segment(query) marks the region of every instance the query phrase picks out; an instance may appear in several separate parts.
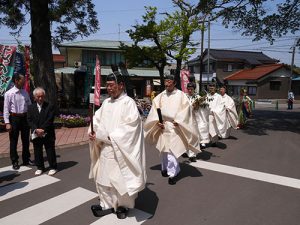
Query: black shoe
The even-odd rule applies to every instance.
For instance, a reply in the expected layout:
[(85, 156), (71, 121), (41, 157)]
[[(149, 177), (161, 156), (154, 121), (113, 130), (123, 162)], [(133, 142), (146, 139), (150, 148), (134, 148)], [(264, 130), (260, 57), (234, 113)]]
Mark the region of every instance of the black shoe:
[(116, 211), (117, 217), (119, 219), (125, 219), (127, 216), (129, 210), (127, 210), (129, 209), (121, 206), (119, 206)]
[(189, 157), (190, 162), (196, 162), (197, 161), (196, 157)]
[(20, 167), (18, 163), (19, 162), (14, 162), (12, 166), (12, 167), (14, 170), (18, 170)]
[(215, 143), (211, 143), (211, 145), (209, 146), (213, 147), (217, 147), (217, 144)]
[(112, 208), (104, 210), (102, 208), (100, 205), (92, 205), (91, 208), (92, 211), (94, 216), (96, 217), (100, 217), (110, 214), (114, 212), (114, 209)]
[(161, 173), (162, 176), (165, 177), (169, 177), (166, 170), (162, 170)]
[(169, 177), (168, 182), (170, 185), (175, 185), (176, 183), (176, 177)]
[(201, 149), (205, 149), (206, 148), (206, 144), (201, 144)]
[(35, 166), (35, 164), (31, 159), (27, 159), (29, 160), (22, 163), (24, 164), (21, 165), (26, 166)]
[(187, 153), (183, 153), (181, 156), (184, 158), (188, 158), (188, 157)]

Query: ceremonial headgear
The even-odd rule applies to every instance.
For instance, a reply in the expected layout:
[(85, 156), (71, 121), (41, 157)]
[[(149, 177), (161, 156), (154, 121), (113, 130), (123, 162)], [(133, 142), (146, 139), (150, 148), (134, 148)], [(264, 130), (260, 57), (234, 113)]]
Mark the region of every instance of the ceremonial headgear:
[(190, 82), (187, 84), (187, 88), (194, 88), (195, 89), (196, 88), (196, 84), (192, 82)]
[(166, 74), (168, 75), (165, 75), (164, 79), (167, 80), (173, 80), (174, 81), (175, 80), (175, 76), (171, 74)]
[(119, 83), (124, 82), (124, 77), (119, 73), (121, 72), (115, 71), (111, 73), (112, 74), (107, 75), (106, 81), (114, 81), (119, 84)]

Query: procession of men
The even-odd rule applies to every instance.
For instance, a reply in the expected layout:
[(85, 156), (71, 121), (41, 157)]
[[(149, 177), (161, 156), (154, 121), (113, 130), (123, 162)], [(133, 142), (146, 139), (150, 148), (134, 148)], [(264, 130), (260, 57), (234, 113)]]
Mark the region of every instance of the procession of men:
[(181, 170), (178, 159), (182, 156), (187, 156), (191, 162), (196, 162), (198, 153), (208, 146), (215, 146), (219, 138), (229, 138), (231, 128), (237, 129), (238, 118), (234, 102), (226, 93), (226, 87), (222, 86), (218, 95), (215, 82), (209, 85), (208, 93), (202, 96), (195, 94), (196, 84), (191, 82), (187, 84), (187, 94), (176, 88), (175, 75), (166, 75), (164, 81), (165, 90), (153, 98), (151, 110), (144, 124), (133, 99), (127, 96), (123, 76), (116, 71), (107, 76), (106, 85), (110, 98), (106, 99), (100, 108), (95, 114), (89, 132), (91, 160), (90, 178), (94, 178), (96, 189), (99, 195), (99, 203), (91, 207), (93, 214), (98, 218), (113, 213), (120, 219), (125, 219), (130, 208), (134, 208), (135, 199), (139, 191), (143, 190), (146, 184), (145, 141), (157, 148), (161, 162), (160, 171), (162, 177), (168, 177), (168, 185), (175, 185), (179, 174)]

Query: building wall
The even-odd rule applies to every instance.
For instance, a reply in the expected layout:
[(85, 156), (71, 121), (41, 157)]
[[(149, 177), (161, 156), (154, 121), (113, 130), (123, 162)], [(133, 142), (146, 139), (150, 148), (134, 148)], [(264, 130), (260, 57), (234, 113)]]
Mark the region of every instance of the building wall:
[[(224, 83), (224, 78), (230, 75), (231, 75), (236, 72), (245, 68), (245, 65), (239, 62), (228, 62), (222, 61), (224, 62), (218, 61), (216, 64), (216, 75), (219, 80), (223, 83)], [(232, 70), (230, 71), (228, 71), (228, 64), (231, 64), (232, 68)]]
[[(283, 99), (287, 98), (287, 94), (289, 89), (290, 83), (290, 79), (287, 77), (270, 77), (264, 80), (265, 81), (260, 82), (258, 86), (256, 98), (261, 99)], [(278, 81), (280, 82), (280, 86), (279, 90), (271, 90), (270, 87), (270, 82), (272, 81)]]
[[(285, 68), (281, 68), (281, 69), (275, 71), (265, 78), (259, 81), (258, 84), (257, 98), (262, 99), (266, 99), (264, 98), (271, 99), (283, 99), (287, 98), (287, 94), (291, 84), (290, 81), (290, 77), (289, 79), (290, 73)], [(274, 82), (280, 82), (280, 85), (279, 90), (271, 90), (271, 84), (272, 80)]]
[(74, 62), (81, 62), (82, 60), (82, 49), (68, 48), (67, 47), (67, 51), (66, 62), (68, 67), (74, 67)]

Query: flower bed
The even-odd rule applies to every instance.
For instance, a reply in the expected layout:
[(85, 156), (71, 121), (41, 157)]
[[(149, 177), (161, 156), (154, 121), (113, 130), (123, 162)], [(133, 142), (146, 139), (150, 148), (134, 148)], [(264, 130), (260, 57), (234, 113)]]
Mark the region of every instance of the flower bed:
[(72, 115), (68, 115), (60, 114), (59, 117), (56, 117), (54, 123), (56, 127), (56, 128), (65, 127), (71, 128), (76, 127), (83, 127), (88, 126), (90, 122), (90, 118), (89, 117), (85, 117), (81, 116), (78, 114)]

